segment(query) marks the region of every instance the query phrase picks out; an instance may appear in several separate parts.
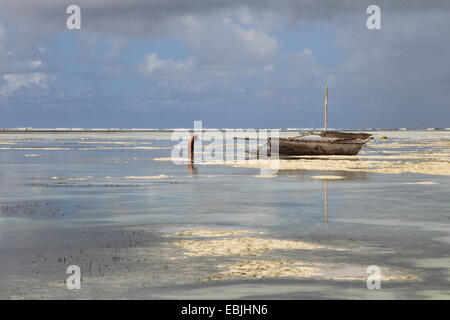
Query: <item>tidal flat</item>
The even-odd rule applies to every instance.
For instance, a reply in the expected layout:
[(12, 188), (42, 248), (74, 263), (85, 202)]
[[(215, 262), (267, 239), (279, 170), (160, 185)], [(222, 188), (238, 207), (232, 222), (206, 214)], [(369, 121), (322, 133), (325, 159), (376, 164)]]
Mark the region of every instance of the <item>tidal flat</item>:
[[(300, 157), (278, 160), (276, 172), (263, 170), (274, 167), (273, 160), (210, 161), (202, 163), (171, 162), (171, 151), (176, 142), (171, 140), (171, 132), (0, 133), (0, 299), (244, 299), (262, 298), (295, 299), (450, 299), (450, 203), (450, 131), (389, 131), (375, 133), (374, 142), (354, 157)], [(81, 289), (68, 290), (64, 281), (70, 276), (66, 271), (69, 265), (79, 265), (82, 278)], [(381, 270), (381, 289), (368, 290), (367, 285), (367, 268), (374, 265)], [(283, 131), (280, 136), (297, 135)]]

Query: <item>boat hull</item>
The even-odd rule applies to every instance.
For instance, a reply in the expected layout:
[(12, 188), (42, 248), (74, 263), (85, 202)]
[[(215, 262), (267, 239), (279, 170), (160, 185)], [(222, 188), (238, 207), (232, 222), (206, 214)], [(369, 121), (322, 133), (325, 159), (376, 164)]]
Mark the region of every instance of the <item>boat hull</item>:
[[(362, 141), (340, 141), (332, 140), (328, 141), (306, 140), (295, 140), (280, 138), (278, 141), (278, 153), (281, 155), (289, 155), (293, 156), (298, 155), (356, 155), (366, 143)], [(276, 141), (272, 140), (271, 142), (273, 151), (277, 150)]]

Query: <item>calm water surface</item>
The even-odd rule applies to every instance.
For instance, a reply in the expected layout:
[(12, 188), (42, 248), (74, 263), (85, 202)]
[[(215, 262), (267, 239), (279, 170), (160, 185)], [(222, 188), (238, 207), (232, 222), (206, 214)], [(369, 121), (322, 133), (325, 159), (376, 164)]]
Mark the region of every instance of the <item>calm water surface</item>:
[[(363, 172), (327, 171), (326, 175), (340, 175), (345, 179), (323, 181), (310, 177), (325, 174), (321, 171), (282, 170), (274, 178), (258, 178), (259, 169), (214, 165), (198, 166), (193, 170), (184, 165), (154, 159), (170, 157), (172, 142), (169, 133), (136, 133), (31, 134), (0, 134), (0, 298), (289, 298), (450, 298), (449, 275), (450, 176), (404, 173), (390, 174)], [(360, 249), (347, 253), (271, 253), (274, 259), (298, 258), (332, 264), (367, 266), (372, 265), (403, 270), (421, 277), (421, 281), (382, 283), (382, 290), (368, 290), (364, 281), (341, 281), (306, 279), (250, 279), (206, 282), (202, 278), (215, 272), (215, 265), (229, 258), (179, 258), (179, 252), (167, 246), (167, 234), (190, 229), (236, 230), (254, 230), (272, 238), (309, 241)], [(86, 270), (84, 287), (77, 292), (67, 290), (64, 285), (65, 269), (69, 264), (79, 264)], [(395, 133), (392, 141), (402, 141), (409, 133)], [(432, 182), (436, 184), (404, 184), (409, 182)], [(375, 154), (367, 149), (360, 154)]]

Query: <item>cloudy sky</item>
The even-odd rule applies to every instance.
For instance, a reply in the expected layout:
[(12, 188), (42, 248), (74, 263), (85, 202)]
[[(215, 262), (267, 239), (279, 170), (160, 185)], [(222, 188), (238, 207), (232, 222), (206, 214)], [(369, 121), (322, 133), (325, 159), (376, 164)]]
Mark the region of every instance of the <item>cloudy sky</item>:
[[(329, 127), (364, 128), (408, 127), (413, 128), (450, 127), (450, 1), (382, 0), (160, 0), (42, 0), (38, 1), (0, 0), (0, 127), (97, 127), (148, 128), (193, 127), (193, 120), (203, 120), (205, 127), (323, 127), (324, 84), (329, 83)], [(66, 26), (66, 9), (71, 3), (81, 7), (81, 30), (68, 30)], [(381, 30), (369, 30), (366, 26), (367, 8), (371, 3), (381, 6)]]

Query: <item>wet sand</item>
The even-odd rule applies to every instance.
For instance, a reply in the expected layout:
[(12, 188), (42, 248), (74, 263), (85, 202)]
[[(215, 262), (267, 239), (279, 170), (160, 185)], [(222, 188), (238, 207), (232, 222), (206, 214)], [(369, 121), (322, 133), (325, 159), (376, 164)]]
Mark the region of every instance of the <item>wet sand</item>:
[[(352, 244), (347, 248), (337, 248), (310, 242), (264, 238), (263, 233), (255, 231), (249, 232), (260, 236), (256, 238), (247, 238), (248, 231), (234, 230), (198, 230), (194, 229), (173, 233), (163, 233), (159, 225), (134, 227), (101, 227), (78, 229), (72, 229), (71, 235), (61, 238), (57, 234), (63, 231), (50, 228), (33, 249), (17, 251), (13, 260), (20, 259), (27, 262), (18, 268), (10, 262), (3, 262), (1, 298), (5, 299), (114, 298), (163, 298), (168, 288), (186, 287), (178, 291), (182, 296), (187, 288), (201, 284), (207, 288), (215, 285), (222, 286), (222, 282), (242, 280), (247, 282), (256, 279), (285, 279), (322, 282), (327, 280), (329, 285), (338, 285), (343, 282), (351, 284), (356, 288), (364, 286), (367, 278), (366, 266), (355, 263), (331, 263), (316, 251), (338, 251), (344, 257), (352, 251), (364, 252), (375, 248), (364, 248), (362, 244)], [(388, 268), (381, 266), (383, 273), (380, 280), (392, 283), (421, 282), (421, 279), (406, 268)], [(76, 264), (82, 268), (82, 290), (67, 290), (64, 281), (68, 276), (65, 272), (66, 266)], [(42, 247), (41, 244), (55, 237), (62, 239), (62, 243)], [(173, 238), (184, 239), (176, 242), (166, 240)], [(299, 260), (304, 250), (310, 253)], [(16, 276), (9, 268), (16, 268)], [(96, 239), (96, 243), (93, 247), (92, 239)], [(193, 238), (202, 240), (183, 240)]]

